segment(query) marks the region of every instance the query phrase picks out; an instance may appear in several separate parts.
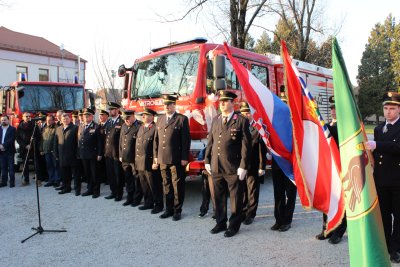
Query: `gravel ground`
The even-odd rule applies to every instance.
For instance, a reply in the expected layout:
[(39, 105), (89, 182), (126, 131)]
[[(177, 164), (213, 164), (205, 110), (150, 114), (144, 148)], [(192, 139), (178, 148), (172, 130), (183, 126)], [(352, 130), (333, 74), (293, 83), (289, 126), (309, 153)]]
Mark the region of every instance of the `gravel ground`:
[(149, 211), (142, 211), (132, 207), (123, 207), (122, 203), (103, 199), (109, 192), (108, 186), (102, 186), (101, 197), (95, 200), (90, 197), (77, 197), (72, 194), (58, 195), (53, 188), (40, 187), (42, 225), (44, 229), (66, 229), (68, 233), (46, 233), (36, 236), (22, 244), (20, 241), (32, 234), (31, 227), (38, 227), (35, 184), (21, 188), (19, 179), (15, 188), (0, 188), (0, 241), (2, 248), (0, 252), (0, 266), (246, 266), (349, 266), (347, 234), (339, 245), (334, 246), (325, 241), (317, 241), (314, 236), (321, 230), (322, 218), (321, 214), (315, 211), (307, 212), (302, 209), (298, 199), (291, 230), (283, 233), (272, 231), (268, 228), (274, 224), (273, 209), (273, 193), (272, 182), (269, 178), (261, 188), (258, 215), (252, 225), (247, 226), (243, 225), (237, 235), (231, 238), (225, 238), (222, 233), (215, 235), (208, 233), (215, 223), (209, 214), (206, 218), (197, 218), (201, 201), (201, 180), (195, 179), (186, 182), (186, 196), (181, 221), (175, 222), (170, 219), (160, 220), (157, 215), (151, 215)]

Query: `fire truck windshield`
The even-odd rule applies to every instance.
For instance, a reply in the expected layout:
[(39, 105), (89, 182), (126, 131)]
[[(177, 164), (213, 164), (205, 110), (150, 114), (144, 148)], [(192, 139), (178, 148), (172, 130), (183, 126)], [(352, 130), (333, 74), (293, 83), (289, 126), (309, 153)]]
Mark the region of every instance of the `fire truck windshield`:
[(19, 104), (21, 112), (28, 111), (51, 111), (64, 110), (69, 111), (81, 109), (84, 107), (84, 91), (83, 87), (58, 86), (59, 85), (28, 85), (24, 84), (17, 88), (18, 93), (19, 97)]
[(196, 84), (199, 61), (199, 51), (192, 51), (190, 52), (186, 52), (164, 55), (160, 57), (154, 58), (147, 61), (140, 62), (135, 65), (136, 73), (135, 78), (132, 84), (131, 97), (134, 98), (139, 98), (158, 97), (162, 94), (172, 94), (187, 95), (193, 92)]

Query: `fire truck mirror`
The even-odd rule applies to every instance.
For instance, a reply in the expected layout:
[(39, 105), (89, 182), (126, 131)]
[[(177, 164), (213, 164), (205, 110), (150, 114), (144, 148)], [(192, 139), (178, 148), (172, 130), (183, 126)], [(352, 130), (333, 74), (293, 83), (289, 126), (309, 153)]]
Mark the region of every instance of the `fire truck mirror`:
[(120, 77), (124, 77), (126, 74), (126, 69), (125, 65), (121, 65), (120, 67), (119, 65), (118, 72), (118, 76)]
[(215, 80), (214, 81), (214, 90), (219, 91), (217, 90), (222, 90), (226, 89), (226, 84), (225, 79), (217, 79)]
[(201, 104), (205, 102), (205, 98), (203, 97), (197, 97), (195, 101), (196, 104)]
[(215, 79), (224, 79), (225, 77), (225, 56), (217, 55), (219, 56), (215, 56), (213, 60), (213, 75)]

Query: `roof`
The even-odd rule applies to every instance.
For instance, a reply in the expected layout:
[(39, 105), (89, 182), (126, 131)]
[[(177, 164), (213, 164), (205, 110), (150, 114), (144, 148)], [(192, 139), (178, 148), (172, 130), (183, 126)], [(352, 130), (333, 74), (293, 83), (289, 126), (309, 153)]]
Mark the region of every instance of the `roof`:
[[(2, 26), (0, 28), (0, 49), (6, 50), (26, 53), (40, 55), (57, 58), (61, 58), (73, 60), (77, 60), (78, 56), (64, 49), (62, 54), (59, 46), (58, 46), (42, 37), (35, 36), (27, 34), (16, 32)], [(81, 58), (80, 61), (86, 63), (87, 61)]]

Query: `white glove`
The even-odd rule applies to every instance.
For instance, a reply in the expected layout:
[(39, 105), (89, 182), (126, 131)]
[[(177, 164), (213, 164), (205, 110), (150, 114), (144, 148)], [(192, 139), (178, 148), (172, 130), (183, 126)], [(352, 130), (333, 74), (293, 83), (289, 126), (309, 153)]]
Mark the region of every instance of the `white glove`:
[(211, 165), (209, 164), (205, 164), (205, 168), (208, 173), (211, 174)]
[(258, 172), (258, 176), (263, 176), (265, 174), (265, 170), (263, 170), (259, 169)]
[(237, 173), (238, 177), (239, 175), (239, 180), (243, 181), (244, 180), (247, 173), (247, 170), (240, 168), (238, 168)]
[(267, 160), (272, 160), (272, 155), (269, 153), (267, 153), (266, 156)]
[(374, 150), (376, 147), (376, 142), (374, 141), (367, 141), (365, 144), (365, 148), (369, 150)]

